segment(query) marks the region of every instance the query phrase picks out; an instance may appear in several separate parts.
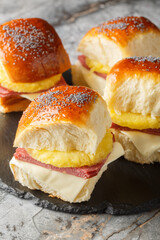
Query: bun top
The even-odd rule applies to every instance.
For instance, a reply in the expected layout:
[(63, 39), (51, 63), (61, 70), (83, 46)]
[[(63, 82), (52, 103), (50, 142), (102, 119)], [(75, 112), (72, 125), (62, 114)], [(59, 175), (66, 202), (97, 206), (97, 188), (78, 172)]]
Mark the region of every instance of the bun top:
[(100, 96), (94, 91), (88, 88), (80, 86), (81, 87), (73, 86), (61, 86), (52, 89), (42, 94), (31, 103), (24, 113), (19, 123), (18, 132), (22, 128), (36, 122), (37, 126), (43, 122), (53, 122), (60, 121), (58, 122), (69, 121), (74, 122), (85, 123), (86, 119), (90, 112), (93, 105)]
[(128, 57), (141, 56), (149, 56), (160, 57), (160, 50), (159, 46), (160, 38), (160, 30), (152, 22), (147, 19), (143, 17), (138, 17), (131, 16), (127, 17), (119, 18), (104, 23), (97, 27), (91, 29), (82, 39), (79, 44), (78, 49), (82, 54), (89, 58), (91, 62), (97, 61), (106, 67), (110, 70), (116, 62), (120, 60)]
[(120, 17), (101, 24), (97, 27), (92, 28), (84, 37), (82, 40), (82, 43), (85, 38), (101, 35), (104, 37), (113, 41), (117, 44), (117, 43), (123, 46), (127, 45), (129, 40), (133, 37), (138, 33), (156, 32), (160, 32), (157, 26), (155, 25), (145, 17), (141, 17), (129, 16), (127, 17)]
[(42, 149), (44, 148), (50, 150), (68, 151), (72, 149), (76, 149), (87, 152), (95, 152), (98, 145), (106, 133), (106, 129), (110, 127), (111, 121), (106, 104), (102, 97), (96, 92), (86, 87), (80, 86), (58, 86), (42, 94), (31, 103), (23, 114), (18, 127), (15, 142), (15, 146), (29, 148)]
[(44, 20), (37, 18), (30, 18), (26, 19), (16, 19), (9, 22), (5, 23), (0, 26), (0, 60), (11, 81), (19, 83), (20, 82), (26, 83), (29, 82), (34, 82), (46, 79), (58, 74), (62, 73), (70, 68), (70, 61), (68, 56), (58, 35), (52, 26)]
[(151, 57), (132, 57), (121, 60), (113, 66), (109, 73), (108, 78), (107, 77), (108, 84), (113, 84), (113, 88), (115, 87), (116, 89), (116, 84), (121, 84), (118, 82), (122, 82), (127, 80), (128, 79), (124, 77), (127, 76), (128, 78), (130, 74), (131, 79), (134, 75), (135, 74), (140, 74), (142, 78), (142, 76), (148, 74), (154, 74), (154, 76), (157, 75), (157, 77), (154, 77), (153, 80), (154, 81), (158, 83), (159, 83), (160, 79), (159, 80), (160, 68), (160, 58), (153, 57), (149, 56)]
[(132, 113), (136, 113), (144, 115), (149, 115), (154, 118), (160, 116), (160, 103), (159, 105), (160, 97), (160, 58), (150, 57), (134, 57), (132, 58), (127, 58), (120, 61), (116, 63), (110, 71), (109, 75), (107, 76), (105, 93), (105, 97), (107, 100), (110, 111), (114, 111), (117, 113), (128, 112)]

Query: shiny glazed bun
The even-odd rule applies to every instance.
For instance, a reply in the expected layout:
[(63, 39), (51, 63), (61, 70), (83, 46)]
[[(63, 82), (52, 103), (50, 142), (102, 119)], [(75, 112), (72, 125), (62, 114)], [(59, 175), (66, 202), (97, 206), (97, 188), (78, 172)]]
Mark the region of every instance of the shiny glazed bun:
[[(146, 57), (136, 57), (132, 58), (129, 58), (119, 61), (111, 70), (107, 78), (106, 85), (105, 94), (105, 98), (107, 101), (108, 106), (113, 122), (118, 124), (122, 126), (125, 126), (137, 129), (152, 128), (160, 128), (160, 103), (160, 58)], [(131, 119), (131, 114), (134, 114), (134, 122), (132, 117)]]
[(70, 68), (70, 61), (68, 56), (58, 35), (52, 26), (44, 20), (37, 18), (29, 18), (27, 19), (15, 19), (1, 25), (0, 28), (0, 111), (4, 112), (21, 111), (25, 110), (29, 103), (42, 92), (58, 85), (67, 85), (61, 74)]
[(52, 89), (41, 95), (31, 103), (24, 113), (19, 123), (14, 145), (20, 147), (25, 148), (42, 149), (64, 151), (76, 150), (83, 151), (87, 153), (95, 153), (98, 145), (106, 133), (106, 129), (110, 127), (111, 123), (111, 120), (106, 107), (106, 103), (98, 93), (86, 87), (66, 86), (62, 86)]
[(87, 32), (80, 42), (77, 50), (83, 54), (91, 60), (95, 60), (99, 62), (104, 65), (108, 66), (110, 68), (119, 60), (127, 57), (138, 56), (147, 56), (151, 55), (156, 57), (160, 56), (159, 41), (160, 43), (160, 31), (157, 26), (156, 26), (150, 21), (143, 17), (139, 17), (130, 16), (126, 17), (119, 18), (105, 22), (97, 27), (92, 28), (91, 30)]
[(105, 98), (107, 101), (108, 107), (112, 120), (112, 131), (116, 140), (122, 145), (125, 151), (125, 158), (128, 160), (143, 164), (147, 164), (155, 162), (160, 162), (160, 91), (160, 58), (150, 57), (136, 57), (124, 59), (118, 62), (114, 65), (109, 74), (106, 81)]
[(62, 73), (70, 68), (70, 63), (69, 58), (66, 52), (58, 35), (52, 26), (44, 20), (37, 18), (29, 18), (27, 19), (15, 19), (1, 25), (0, 28), (0, 53), (1, 71), (3, 70), (11, 82), (18, 83), (30, 83), (46, 79), (58, 74)]

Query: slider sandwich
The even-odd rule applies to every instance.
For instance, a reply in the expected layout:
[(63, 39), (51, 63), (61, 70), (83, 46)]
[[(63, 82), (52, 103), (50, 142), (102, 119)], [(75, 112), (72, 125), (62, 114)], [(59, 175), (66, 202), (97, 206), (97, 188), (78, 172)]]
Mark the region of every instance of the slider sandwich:
[(106, 107), (106, 103), (98, 93), (86, 87), (70, 86), (61, 86), (52, 89), (42, 94), (31, 103), (23, 114), (17, 130), (14, 146), (18, 147), (10, 163), (10, 166), (15, 179), (25, 186), (31, 189), (37, 189), (47, 193), (54, 197), (70, 202), (79, 202), (88, 200), (94, 188), (96, 183), (106, 169), (109, 163), (119, 157), (124, 153), (120, 144), (113, 141), (113, 136), (109, 129), (111, 124), (111, 120)]
[(121, 143), (125, 151), (125, 158), (131, 161), (143, 164), (145, 163), (149, 164), (155, 161), (160, 162), (160, 58), (148, 57), (135, 57), (122, 60), (115, 64), (111, 70), (107, 78), (105, 93), (105, 98), (107, 101), (108, 107), (112, 120), (112, 130), (116, 141)]
[(92, 28), (91, 30), (87, 32), (80, 42), (77, 50), (83, 54), (78, 57), (78, 61), (77, 65), (73, 66), (73, 82), (78, 79), (77, 76), (78, 74), (81, 82), (82, 76), (84, 80), (88, 86), (96, 90), (103, 95), (105, 86), (106, 77), (108, 73), (114, 64), (118, 61), (127, 57), (140, 56), (147, 56), (151, 55), (156, 57), (160, 57), (160, 50), (159, 46), (160, 40), (160, 30), (151, 22), (147, 19), (143, 17), (137, 17), (131, 16), (119, 18), (105, 22), (97, 27)]
[(33, 99), (39, 95), (40, 93), (58, 85), (62, 85), (66, 84), (61, 74), (70, 68), (70, 61), (68, 56), (59, 37), (53, 27), (44, 20), (37, 18), (29, 18), (27, 19), (15, 19), (0, 26), (0, 111), (2, 112), (23, 111)]

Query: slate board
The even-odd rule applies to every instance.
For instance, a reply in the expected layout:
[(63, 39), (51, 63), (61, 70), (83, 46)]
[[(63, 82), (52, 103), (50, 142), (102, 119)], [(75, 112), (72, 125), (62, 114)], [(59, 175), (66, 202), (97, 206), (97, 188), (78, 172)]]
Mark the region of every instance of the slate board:
[[(70, 213), (86, 214), (89, 213), (107, 213), (116, 215), (129, 214), (133, 214), (152, 210), (160, 207), (160, 164), (157, 163), (148, 165), (141, 165), (127, 161), (122, 157), (108, 166), (108, 170), (104, 172), (101, 178), (97, 184), (92, 194), (91, 199), (87, 202), (71, 204), (55, 198), (48, 197), (48, 195), (40, 191), (34, 191), (22, 186), (17, 182), (14, 181), (12, 174), (9, 168), (9, 161), (12, 157), (15, 150), (12, 146), (19, 119), (20, 119), (22, 113), (16, 113), (2, 114), (1, 112), (0, 117), (0, 178), (3, 182), (0, 187), (6, 191), (20, 198), (32, 200), (34, 204), (48, 209)], [(67, 78), (70, 79), (70, 73), (67, 73)]]

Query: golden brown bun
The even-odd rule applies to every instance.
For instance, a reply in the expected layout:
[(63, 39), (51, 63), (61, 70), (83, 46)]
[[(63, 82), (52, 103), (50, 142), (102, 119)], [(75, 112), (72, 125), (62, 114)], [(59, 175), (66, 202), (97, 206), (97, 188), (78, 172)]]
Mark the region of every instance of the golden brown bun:
[(11, 96), (7, 97), (0, 97), (0, 112), (7, 113), (7, 112), (11, 112), (24, 111), (26, 109), (30, 102), (28, 99), (23, 98), (19, 96)]
[(53, 27), (44, 20), (37, 18), (29, 18), (27, 19), (15, 19), (1, 25), (0, 28), (0, 51), (1, 53), (0, 60), (3, 66), (9, 77), (11, 82), (22, 83), (22, 82), (27, 83), (39, 81), (64, 72), (70, 68), (70, 61), (68, 55), (65, 50), (59, 37)]
[(84, 40), (86, 36), (92, 36), (96, 35), (97, 36), (101, 35), (119, 44), (124, 46), (128, 44), (128, 40), (134, 37), (138, 33), (142, 33), (146, 32), (153, 31), (159, 32), (159, 28), (146, 18), (144, 17), (127, 16), (129, 17), (120, 17), (116, 19), (114, 19), (99, 25), (98, 27), (93, 28), (87, 33), (83, 39)]
[(107, 101), (108, 106), (110, 111), (113, 111), (119, 114), (123, 112), (128, 112), (145, 115), (148, 115), (152, 117), (156, 117), (160, 116), (160, 58), (146, 57), (135, 57), (133, 58), (128, 58), (120, 61), (116, 64), (114, 66), (107, 77), (106, 84), (105, 95), (104, 97)]
[(111, 20), (102, 24), (97, 27), (93, 28), (89, 31), (87, 33), (82, 39), (78, 47), (78, 51), (79, 51), (89, 58), (98, 61), (104, 65), (111, 67), (118, 61), (122, 59), (127, 57), (138, 56), (148, 56), (150, 55), (158, 57), (160, 56), (160, 50), (159, 46), (160, 38), (160, 30), (150, 21), (143, 17), (139, 17), (129, 16), (125, 17), (114, 19), (116, 20)]
[(112, 130), (113, 134), (114, 134), (115, 140), (116, 141), (120, 143), (124, 149), (125, 153), (124, 156), (127, 160), (142, 164), (149, 164), (155, 162), (160, 162), (160, 152), (157, 151), (153, 153), (149, 156), (145, 156), (140, 153), (133, 143), (129, 138), (129, 137), (122, 133), (121, 131), (117, 130), (113, 129), (115, 130)]
[(106, 104), (102, 97), (94, 91), (86, 87), (78, 86), (60, 86), (52, 89), (41, 95), (31, 103), (24, 113), (19, 123), (15, 140), (15, 146), (27, 148), (52, 150), (65, 151), (75, 150), (84, 151), (87, 153), (95, 153), (98, 145), (101, 141), (106, 133), (106, 129), (110, 127), (111, 121)]

